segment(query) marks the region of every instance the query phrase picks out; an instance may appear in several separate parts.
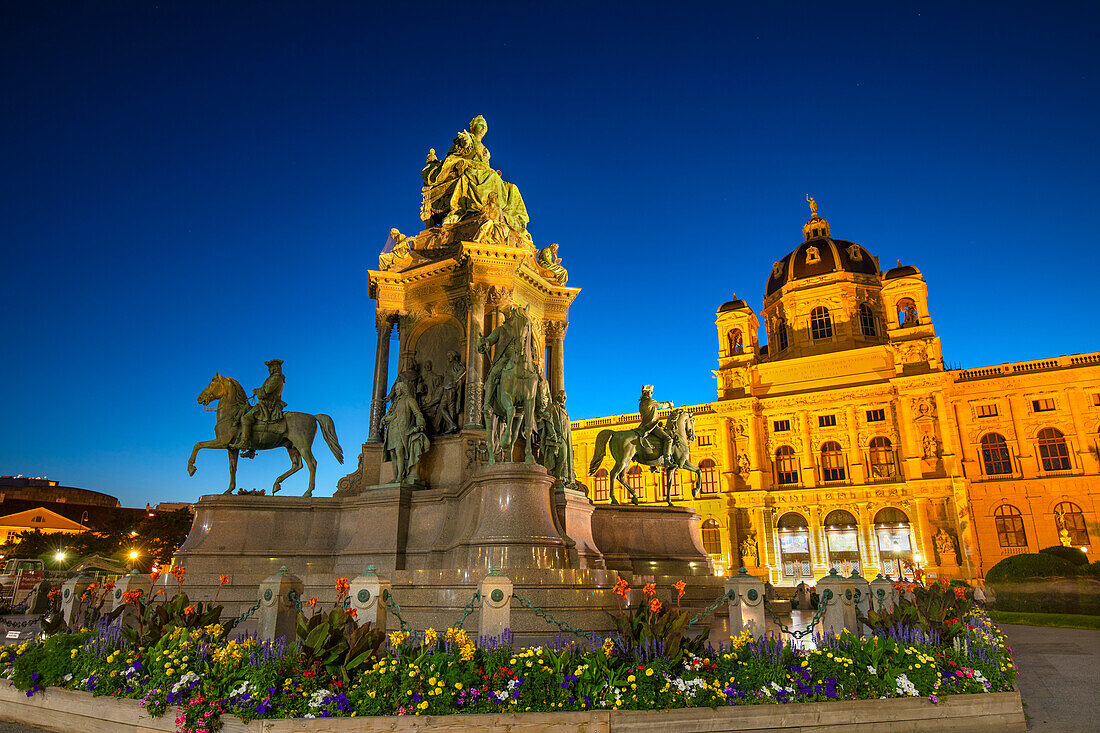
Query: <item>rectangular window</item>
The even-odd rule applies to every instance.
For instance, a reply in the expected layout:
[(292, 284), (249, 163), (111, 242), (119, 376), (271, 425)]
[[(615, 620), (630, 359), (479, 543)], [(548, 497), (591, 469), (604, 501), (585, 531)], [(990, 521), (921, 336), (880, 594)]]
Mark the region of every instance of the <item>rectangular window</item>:
[(878, 422), (885, 421), (885, 409), (874, 409), (866, 411), (866, 416), (867, 422)]
[(835, 415), (820, 415), (819, 418), (819, 427), (830, 427), (836, 425), (836, 419)]
[(979, 418), (998, 416), (998, 409), (996, 404), (987, 404), (985, 405), (978, 405), (976, 408), (976, 416)]
[(697, 442), (698, 446), (709, 446), (713, 444), (712, 436), (705, 434), (699, 434)]
[(1040, 412), (1051, 411), (1055, 410), (1055, 402), (1053, 398), (1043, 398), (1043, 399), (1032, 400), (1033, 412)]
[(773, 424), (773, 432), (783, 432), (790, 431), (791, 427), (790, 420), (776, 420)]
[(1092, 396), (1092, 402), (1093, 406), (1100, 407), (1100, 393), (1094, 393)]

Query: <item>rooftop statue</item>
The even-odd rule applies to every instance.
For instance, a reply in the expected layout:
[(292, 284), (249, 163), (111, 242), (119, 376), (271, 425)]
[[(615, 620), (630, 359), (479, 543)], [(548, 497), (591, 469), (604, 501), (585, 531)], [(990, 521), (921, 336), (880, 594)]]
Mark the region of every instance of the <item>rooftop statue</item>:
[(188, 474), (193, 476), (196, 471), (195, 461), (199, 449), (227, 449), (230, 471), (230, 485), (224, 493), (231, 494), (236, 490), (235, 476), (239, 455), (243, 449), (247, 458), (256, 450), (286, 448), (292, 464), (291, 468), (277, 478), (273, 486), (272, 495), (280, 490), (282, 481), (302, 468), (303, 460), (310, 473), (308, 489), (303, 496), (311, 496), (315, 486), (316, 460), (312, 453), (312, 443), (319, 425), (326, 443), (339, 462), (343, 464), (343, 451), (338, 442), (332, 419), (327, 415), (282, 411), (286, 405), (281, 399), (284, 378), (281, 372), (282, 360), (267, 361), (269, 375), (262, 386), (253, 391), (258, 403), (252, 406), (238, 381), (217, 373), (196, 400), (204, 406), (216, 401), (215, 439), (196, 443), (187, 464)]
[(492, 364), (485, 382), (483, 412), (485, 419), (490, 464), (495, 463), (498, 453), (502, 453), (505, 460), (510, 462), (512, 447), (521, 433), (526, 439), (526, 462), (534, 463), (533, 444), (540, 382), (535, 355), (537, 351), (527, 310), (512, 306), (502, 324), (498, 326), (486, 337), (479, 337), (477, 349), (479, 353), (488, 354), (490, 346), (495, 347), (492, 357)]
[(490, 154), (482, 141), (488, 129), (485, 119), (479, 115), (471, 120), (467, 129), (458, 134), (444, 159), (440, 161), (431, 149), (422, 172), (423, 180), (421, 218), (427, 228), (445, 226), (473, 218), (482, 220), (488, 229), (481, 236), (498, 238), (500, 226), (505, 226), (529, 240), (526, 229), (529, 219), (525, 205), (517, 187), (503, 180), (500, 173), (490, 167)]
[(538, 265), (545, 271), (549, 278), (555, 281), (560, 285), (566, 285), (568, 280), (568, 275), (567, 271), (561, 263), (562, 261), (557, 253), (559, 245), (556, 243), (552, 243), (547, 247), (539, 250), (536, 259)]
[(594, 454), (589, 467), (590, 476), (598, 470), (608, 449), (615, 462), (609, 476), (611, 504), (618, 504), (615, 494), (615, 482), (626, 488), (633, 504), (638, 504), (637, 492), (621, 477), (631, 461), (650, 466), (653, 471), (664, 470), (665, 501), (672, 506), (672, 488), (676, 471), (682, 468), (695, 473), (695, 482), (692, 488), (693, 499), (698, 497), (701, 470), (690, 461), (690, 444), (695, 439), (693, 414), (683, 409), (675, 409), (661, 427), (657, 410), (672, 408), (672, 402), (658, 402), (652, 398), (653, 385), (644, 385), (638, 405), (642, 420), (638, 428), (623, 431), (601, 430), (597, 436)]

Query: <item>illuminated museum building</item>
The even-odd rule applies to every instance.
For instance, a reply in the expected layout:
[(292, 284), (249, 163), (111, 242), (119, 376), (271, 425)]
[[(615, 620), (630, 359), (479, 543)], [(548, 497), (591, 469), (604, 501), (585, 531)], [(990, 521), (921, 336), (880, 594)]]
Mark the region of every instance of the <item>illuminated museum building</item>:
[[(804, 243), (775, 263), (767, 278), (762, 315), (768, 343), (758, 344), (760, 317), (744, 300), (734, 299), (718, 308), (718, 401), (688, 407), (695, 415), (696, 437), (691, 458), (702, 470), (699, 499), (690, 499), (691, 473), (677, 471), (675, 502), (693, 507), (701, 517), (704, 548), (723, 571), (741, 566), (786, 586), (837, 571), (911, 576), (913, 566), (951, 577), (978, 577), (1004, 557), (1066, 542), (1087, 548), (1097, 528), (1096, 494), (1100, 485), (1100, 352), (965, 370), (946, 370), (929, 309), (927, 284), (917, 267), (903, 264), (882, 273), (875, 257), (861, 245), (831, 237), (829, 223), (814, 213), (803, 229)], [(598, 431), (605, 428), (624, 429), (638, 424), (638, 413), (575, 421), (573, 427), (577, 476), (585, 477)], [(659, 475), (634, 464), (624, 477), (648, 502), (658, 501)], [(609, 501), (607, 462), (586, 482), (596, 503)], [(658, 399), (676, 399), (667, 386), (658, 387)]]

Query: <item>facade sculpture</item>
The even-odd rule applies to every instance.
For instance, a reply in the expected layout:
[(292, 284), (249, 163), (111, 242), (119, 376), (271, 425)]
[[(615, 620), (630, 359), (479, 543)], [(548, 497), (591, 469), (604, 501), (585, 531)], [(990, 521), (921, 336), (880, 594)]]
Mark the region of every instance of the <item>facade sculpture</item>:
[(944, 528), (940, 528), (935, 537), (935, 548), (941, 564), (958, 564), (958, 560), (954, 541), (950, 534)]
[(461, 427), (464, 399), (463, 401), (466, 371), (457, 352), (452, 350), (447, 353), (448, 363), (443, 377), (442, 390), (439, 413), (440, 417), (440, 423), (439, 432), (444, 433), (456, 432)]
[(566, 285), (568, 280), (568, 271), (561, 265), (562, 260), (557, 254), (559, 244), (553, 243), (548, 246), (538, 251), (537, 260), (538, 265), (552, 278), (558, 283), (562, 285)]
[(385, 457), (393, 462), (393, 482), (402, 485), (416, 482), (418, 478), (416, 467), (422, 455), (428, 450), (429, 440), (425, 433), (426, 421), (423, 413), (414, 398), (409, 394), (406, 383), (399, 381), (394, 387), (392, 403), (389, 411), (383, 416)]
[[(716, 309), (717, 400), (692, 406), (699, 439), (691, 452), (703, 475), (700, 499), (683, 495), (679, 500), (701, 514), (703, 541), (716, 564), (735, 570), (739, 547), (750, 534), (759, 539), (759, 574), (779, 586), (823, 576), (846, 561), (866, 577), (911, 575), (913, 567), (948, 577), (978, 577), (1003, 558), (1065, 542), (1077, 547), (1091, 547), (1100, 515), (1092, 490), (1100, 481), (1100, 454), (1093, 450), (1100, 440), (1100, 352), (964, 369), (947, 369), (931, 312), (927, 282), (916, 266), (900, 264), (882, 272), (873, 253), (861, 245), (832, 237), (830, 224), (815, 209), (801, 229), (803, 240), (763, 273), (763, 307), (759, 312), (738, 297)], [(638, 423), (637, 412), (573, 421), (577, 471), (585, 471), (604, 431), (627, 429)], [(629, 477), (642, 501), (661, 501), (666, 487), (661, 477), (642, 474)], [(603, 471), (588, 483), (596, 503), (612, 501), (616, 483)], [(940, 554), (935, 547), (940, 528), (945, 528), (956, 549)], [(808, 248), (816, 247), (820, 261), (806, 265)]]
[(759, 550), (755, 535), (751, 535), (743, 540), (740, 547), (742, 565), (748, 567), (758, 565), (759, 555)]
[(501, 325), (478, 341), (478, 352), (486, 355), (493, 346), (491, 366), (484, 385), (484, 415), (490, 464), (495, 463), (498, 456), (510, 461), (512, 447), (520, 435), (525, 438), (525, 457), (527, 462), (534, 462), (533, 443), (540, 378), (536, 368), (536, 349), (527, 310), (512, 306)]

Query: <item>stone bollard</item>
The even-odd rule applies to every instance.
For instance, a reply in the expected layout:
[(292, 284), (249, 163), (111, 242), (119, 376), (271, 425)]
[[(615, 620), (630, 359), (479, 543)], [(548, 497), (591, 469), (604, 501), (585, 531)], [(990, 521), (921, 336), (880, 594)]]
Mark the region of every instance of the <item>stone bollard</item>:
[(354, 578), (350, 584), (351, 607), (357, 611), (357, 621), (361, 624), (369, 621), (374, 628), (385, 631), (387, 622), (387, 606), (383, 600), (383, 593), (392, 589), (389, 581), (377, 575), (375, 565), (369, 564), (364, 573)]
[(144, 598), (148, 598), (152, 588), (152, 582), (149, 576), (144, 574), (139, 574), (134, 569), (130, 574), (123, 576), (117, 581), (111, 597), (113, 602), (110, 607), (112, 611), (121, 607), (125, 607), (124, 611), (120, 614), (115, 623), (120, 626), (136, 626), (138, 616), (141, 608), (135, 604), (127, 605), (123, 597), (127, 592), (140, 591)]
[(482, 580), (479, 587), (481, 604), (480, 613), (479, 638), (498, 637), (511, 628), (510, 619), (510, 609), (513, 592), (513, 583), (509, 578), (501, 574), (499, 569), (493, 568)]
[(81, 613), (84, 609), (84, 605), (80, 599), (81, 594), (92, 584), (97, 581), (90, 576), (82, 575), (66, 580), (62, 587), (62, 603), (61, 608), (64, 621), (67, 626), (72, 624), (75, 615)]
[(871, 607), (872, 599), (870, 587), (868, 581), (859, 574), (857, 570), (853, 570), (848, 580), (852, 584), (853, 596), (853, 614), (856, 620), (854, 626), (846, 627), (864, 637), (871, 636), (871, 628), (857, 621), (859, 616), (866, 616)]
[(48, 596), (49, 592), (60, 586), (56, 581), (48, 580), (41, 580), (34, 588), (28, 600), (28, 606), (27, 613), (32, 615), (43, 614), (50, 610), (52, 605)]
[(850, 579), (840, 576), (834, 567), (827, 576), (818, 581), (817, 586), (820, 596), (819, 605), (824, 606), (825, 610), (822, 614), (819, 628), (821, 633), (837, 635), (844, 629), (851, 631), (856, 631), (856, 622), (854, 602), (854, 584)]
[(298, 605), (289, 597), (292, 591), (300, 599), (305, 586), (299, 577), (288, 572), (286, 566), (281, 566), (280, 571), (263, 580), (259, 587), (260, 599), (259, 620), (260, 640), (272, 641), (279, 637), (286, 638), (289, 643), (295, 639)]
[(893, 587), (893, 581), (879, 574), (870, 584), (871, 594), (875, 611), (886, 612), (892, 611), (895, 604), (895, 591)]
[(730, 637), (736, 637), (747, 628), (756, 639), (762, 637), (765, 632), (764, 584), (761, 580), (749, 574), (745, 568), (741, 567), (738, 573), (726, 579), (725, 588), (730, 597), (728, 602), (730, 631)]

